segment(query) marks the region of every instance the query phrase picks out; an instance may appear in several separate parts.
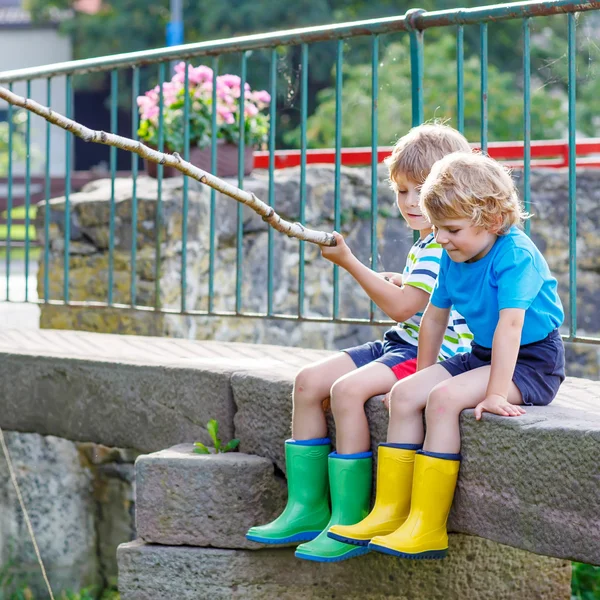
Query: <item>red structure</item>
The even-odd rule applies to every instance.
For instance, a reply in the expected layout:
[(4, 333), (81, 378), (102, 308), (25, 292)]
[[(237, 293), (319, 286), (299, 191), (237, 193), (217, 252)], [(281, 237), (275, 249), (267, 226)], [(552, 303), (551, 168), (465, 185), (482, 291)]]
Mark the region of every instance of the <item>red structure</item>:
[[(531, 168), (561, 168), (568, 167), (569, 149), (567, 140), (551, 140), (549, 141), (535, 141), (531, 143)], [(489, 142), (488, 147), (488, 154), (493, 158), (503, 162), (512, 167), (522, 167), (524, 162), (524, 142)], [(589, 138), (576, 143), (576, 161), (577, 167), (600, 168), (600, 138)], [(367, 166), (371, 164), (371, 148), (345, 148), (341, 150), (341, 164), (347, 166)], [(301, 165), (301, 154), (299, 150), (280, 150), (275, 152), (275, 169), (279, 169), (297, 166)], [(307, 150), (307, 164), (335, 164), (335, 149), (318, 149), (316, 150)], [(255, 159), (254, 166), (258, 169), (267, 169), (269, 165), (269, 153), (265, 151), (255, 152)], [(392, 147), (378, 147), (377, 163), (381, 162), (391, 153)]]

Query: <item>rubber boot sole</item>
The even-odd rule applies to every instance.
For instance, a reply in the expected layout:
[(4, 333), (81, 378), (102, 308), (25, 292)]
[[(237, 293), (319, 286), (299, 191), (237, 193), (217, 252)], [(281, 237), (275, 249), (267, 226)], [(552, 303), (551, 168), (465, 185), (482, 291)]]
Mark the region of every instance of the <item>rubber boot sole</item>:
[(296, 551), (294, 557), (304, 560), (316, 562), (339, 562), (369, 553), (369, 548), (365, 547), (356, 547), (342, 555), (333, 557), (322, 557), (317, 555), (307, 554)]
[(274, 545), (294, 543), (302, 543), (314, 540), (322, 531), (309, 531), (307, 532), (303, 532), (282, 538), (270, 538), (246, 534), (246, 539), (263, 544), (269, 544)]
[(447, 557), (448, 549), (440, 550), (434, 550), (411, 554), (399, 551), (383, 546), (371, 543), (368, 547), (371, 550), (390, 555), (411, 560), (438, 560)]
[(366, 546), (370, 543), (370, 539), (362, 540), (350, 538), (343, 536), (330, 532), (328, 532), (327, 535), (328, 537), (337, 541), (357, 546)]

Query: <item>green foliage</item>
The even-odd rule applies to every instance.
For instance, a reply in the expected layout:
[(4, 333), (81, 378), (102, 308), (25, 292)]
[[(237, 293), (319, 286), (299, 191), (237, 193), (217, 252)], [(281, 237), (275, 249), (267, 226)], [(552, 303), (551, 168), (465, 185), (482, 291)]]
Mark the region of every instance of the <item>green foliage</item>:
[[(12, 116), (13, 124), (12, 148), (13, 154), (13, 162), (18, 159), (23, 159), (26, 154), (26, 150), (25, 139), (23, 131), (23, 127), (26, 120), (26, 110), (14, 111)], [(6, 176), (8, 169), (9, 122), (0, 122), (0, 176)]]
[[(207, 422), (206, 428), (213, 442), (215, 453), (223, 453), (235, 450), (239, 444), (239, 439), (233, 439), (224, 445), (218, 436), (218, 422), (214, 419), (212, 419)], [(194, 452), (201, 454), (211, 454), (210, 449), (200, 442), (194, 442)]]
[(600, 600), (600, 567), (582, 563), (573, 563), (572, 588), (572, 600)]
[[(378, 145), (390, 145), (411, 126), (411, 87), (410, 54), (407, 40), (388, 46), (380, 63), (378, 108), (379, 112)], [(435, 44), (425, 45), (424, 59), (425, 63), (424, 104), (426, 120), (447, 118), (455, 127), (457, 107), (455, 45), (454, 37), (448, 34), (439, 37)], [(342, 103), (343, 126), (342, 131), (342, 146), (368, 146), (371, 142), (370, 116), (371, 112), (371, 65), (345, 66)], [(488, 65), (489, 115), (488, 132), (491, 140), (513, 140), (522, 138), (523, 122), (522, 100), (513, 73), (501, 72), (495, 65)], [(532, 138), (547, 139), (559, 136), (566, 121), (562, 95), (546, 87), (532, 92), (531, 112), (532, 116)], [(311, 147), (326, 147), (335, 144), (335, 88), (327, 88), (319, 93), (317, 111), (308, 119), (307, 136)], [(465, 60), (464, 76), (465, 104), (465, 133), (470, 140), (477, 141), (480, 136), (480, 67), (478, 57), (472, 56)], [(300, 134), (298, 129), (286, 136), (286, 143), (298, 146)]]

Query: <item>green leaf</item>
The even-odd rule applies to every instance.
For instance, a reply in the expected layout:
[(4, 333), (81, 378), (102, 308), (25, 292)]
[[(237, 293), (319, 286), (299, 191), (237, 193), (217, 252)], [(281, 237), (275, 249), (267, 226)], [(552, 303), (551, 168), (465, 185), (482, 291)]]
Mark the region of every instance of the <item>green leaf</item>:
[(237, 439), (233, 439), (225, 445), (222, 451), (222, 452), (226, 452), (231, 451), (238, 447), (241, 440)]
[(195, 442), (194, 445), (195, 446), (194, 451), (195, 453), (204, 454), (210, 454), (210, 450), (203, 444), (200, 442)]
[(207, 422), (206, 428), (210, 436), (213, 441), (216, 451), (218, 452), (221, 445), (221, 443), (218, 437), (218, 422), (214, 419), (212, 419)]

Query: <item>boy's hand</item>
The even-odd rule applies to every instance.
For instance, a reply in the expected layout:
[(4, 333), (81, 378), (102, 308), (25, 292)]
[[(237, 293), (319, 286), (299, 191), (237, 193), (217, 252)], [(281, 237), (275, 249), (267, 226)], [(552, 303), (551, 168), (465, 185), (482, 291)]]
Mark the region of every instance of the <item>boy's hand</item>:
[(336, 242), (336, 246), (332, 247), (326, 246), (320, 246), (322, 256), (326, 259), (339, 266), (344, 266), (353, 255), (351, 250), (347, 245), (342, 235), (334, 231), (332, 234)]
[(518, 405), (514, 405), (508, 402), (506, 398), (497, 394), (490, 394), (481, 402), (475, 407), (475, 416), (476, 420), (481, 420), (483, 412), (488, 412), (502, 416), (520, 416), (526, 412), (525, 409)]

